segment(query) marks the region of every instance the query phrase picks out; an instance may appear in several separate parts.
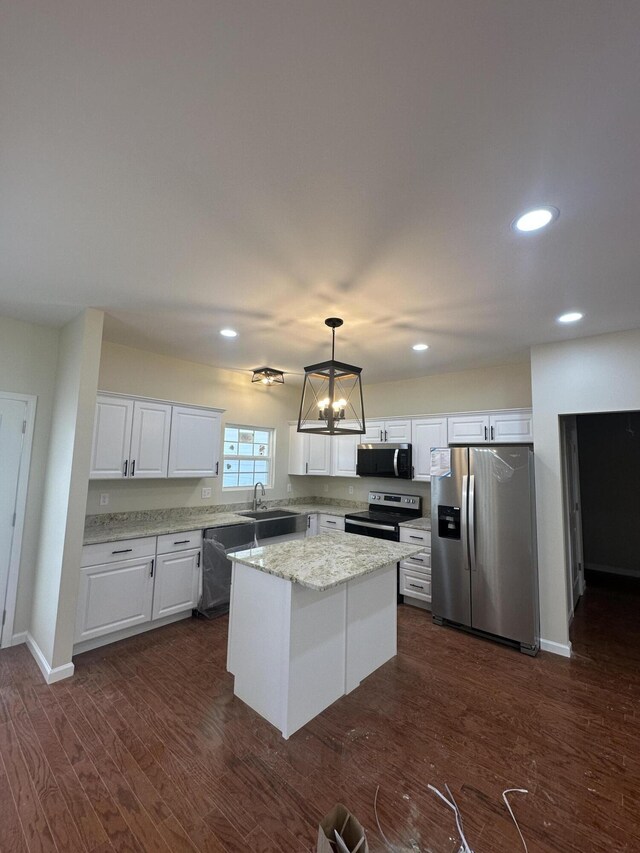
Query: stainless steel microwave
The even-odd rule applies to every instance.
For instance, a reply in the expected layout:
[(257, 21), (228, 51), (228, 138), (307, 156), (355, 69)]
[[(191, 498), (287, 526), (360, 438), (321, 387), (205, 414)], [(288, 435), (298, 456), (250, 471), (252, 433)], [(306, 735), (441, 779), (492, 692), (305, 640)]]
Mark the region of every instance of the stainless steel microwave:
[(360, 476), (383, 477), (389, 478), (412, 479), (413, 474), (412, 463), (412, 447), (410, 443), (390, 444), (359, 444), (357, 450), (357, 462), (356, 473)]

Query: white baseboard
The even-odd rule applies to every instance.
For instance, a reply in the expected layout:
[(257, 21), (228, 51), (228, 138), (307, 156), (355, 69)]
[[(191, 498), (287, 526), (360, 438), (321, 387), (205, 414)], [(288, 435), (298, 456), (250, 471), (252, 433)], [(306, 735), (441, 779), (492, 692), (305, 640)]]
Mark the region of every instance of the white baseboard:
[(563, 644), (543, 639), (540, 639), (540, 650), (559, 655), (567, 658), (571, 658), (571, 643)]
[(25, 643), (27, 639), (27, 632), (26, 631), (13, 634), (10, 645), (13, 646), (19, 645)]
[(52, 684), (73, 675), (74, 671), (74, 664), (70, 662), (61, 666), (53, 668), (50, 666), (43, 653), (29, 632), (26, 633), (26, 644), (42, 673), (47, 684)]
[(148, 631), (188, 618), (192, 618), (192, 608), (166, 617), (114, 632), (74, 644), (73, 649), (73, 656), (125, 639), (129, 638)]

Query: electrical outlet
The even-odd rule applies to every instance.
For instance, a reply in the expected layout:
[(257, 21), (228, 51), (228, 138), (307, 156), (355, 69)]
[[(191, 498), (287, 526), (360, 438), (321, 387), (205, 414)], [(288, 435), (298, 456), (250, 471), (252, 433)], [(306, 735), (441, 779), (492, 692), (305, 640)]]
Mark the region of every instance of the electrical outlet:
[(201, 490), (201, 498), (204, 499), (211, 498), (212, 494), (212, 488), (210, 487), (203, 487)]
[(351, 496), (354, 492), (354, 488), (353, 486), (349, 486), (348, 488), (348, 492)]
[(289, 483), (287, 485), (287, 491), (289, 494), (292, 490), (292, 485), (293, 484)]
[(109, 503), (109, 493), (100, 493), (100, 506), (107, 506)]

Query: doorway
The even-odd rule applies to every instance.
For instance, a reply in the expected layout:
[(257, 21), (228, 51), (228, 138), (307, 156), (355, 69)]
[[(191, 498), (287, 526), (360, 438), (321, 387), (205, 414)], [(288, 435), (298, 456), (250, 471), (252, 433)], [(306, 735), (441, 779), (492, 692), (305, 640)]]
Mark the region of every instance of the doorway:
[(12, 644), (19, 569), (26, 504), (28, 478), (35, 411), (35, 398), (30, 396), (0, 392), (0, 614), (0, 649)]
[(593, 654), (615, 645), (619, 654), (637, 654), (640, 650), (640, 632), (635, 628), (640, 596), (640, 439), (640, 411), (583, 414), (561, 418), (567, 564), (572, 643), (585, 653)]

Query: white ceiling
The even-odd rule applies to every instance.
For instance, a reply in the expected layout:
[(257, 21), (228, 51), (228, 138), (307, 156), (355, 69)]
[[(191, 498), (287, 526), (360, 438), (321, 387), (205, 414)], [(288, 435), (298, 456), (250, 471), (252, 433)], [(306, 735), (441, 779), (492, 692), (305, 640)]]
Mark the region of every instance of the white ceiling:
[[(343, 316), (336, 356), (363, 366), (365, 380), (381, 380), (521, 357), (532, 343), (640, 326), (640, 98), (639, 0), (268, 0), (38, 0), (29, 3), (6, 0), (0, 30), (1, 185), (0, 190), (0, 313), (36, 322), (61, 324), (86, 305), (105, 309), (107, 339), (220, 366), (250, 368), (263, 364), (292, 371), (329, 356), (330, 336), (322, 321), (330, 315)], [(550, 231), (521, 237), (508, 228), (515, 214), (541, 203), (556, 205), (562, 214)], [(580, 328), (559, 328), (553, 318), (569, 308), (585, 312)], [(223, 325), (240, 331), (235, 341), (218, 336)], [(420, 340), (431, 345), (427, 353), (414, 353), (409, 346)]]

